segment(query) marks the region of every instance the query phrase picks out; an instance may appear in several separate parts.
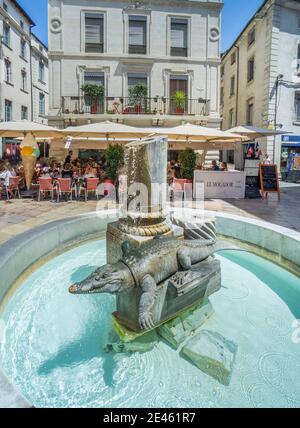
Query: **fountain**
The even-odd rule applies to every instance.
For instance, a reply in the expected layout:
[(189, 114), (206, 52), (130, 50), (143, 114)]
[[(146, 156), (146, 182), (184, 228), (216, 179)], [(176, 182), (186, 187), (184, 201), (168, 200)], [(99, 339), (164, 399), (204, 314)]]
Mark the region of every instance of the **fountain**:
[[(167, 141), (163, 136), (129, 144), (125, 150), (125, 169), (127, 176), (127, 202), (126, 217), (121, 218), (117, 223), (108, 224), (107, 243), (108, 264), (99, 268), (88, 277), (79, 283), (72, 285), (69, 290), (72, 294), (92, 294), (109, 293), (117, 296), (117, 308), (113, 315), (113, 325), (122, 343), (108, 344), (107, 349), (112, 350), (118, 349), (134, 351), (148, 350), (153, 348), (155, 342), (152, 335), (141, 337), (154, 329), (173, 346), (178, 347), (184, 343), (191, 333), (199, 328), (213, 311), (208, 297), (221, 289), (221, 273), (220, 262), (214, 258), (216, 241), (212, 239), (184, 239), (184, 228), (172, 225), (166, 216), (166, 193), (161, 189), (166, 189)], [(216, 377), (222, 373), (219, 380), (228, 384), (237, 347), (233, 344), (226, 347), (226, 339), (219, 335), (207, 334), (204, 339), (199, 336), (199, 341), (206, 343), (208, 352), (205, 358), (205, 364), (197, 364), (200, 369)], [(196, 364), (198, 356), (203, 353), (203, 349), (196, 351), (197, 336), (191, 343), (187, 342), (183, 350), (184, 355)], [(178, 340), (178, 333), (184, 323), (191, 325)], [(176, 319), (181, 321), (176, 328)]]

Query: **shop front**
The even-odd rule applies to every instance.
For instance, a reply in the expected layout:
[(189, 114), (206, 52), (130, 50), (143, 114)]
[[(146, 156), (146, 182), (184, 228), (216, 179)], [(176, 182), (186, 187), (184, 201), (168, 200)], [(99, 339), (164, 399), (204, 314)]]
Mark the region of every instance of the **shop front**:
[(295, 182), (300, 182), (300, 136), (290, 135), (288, 136), (282, 136), (281, 161), (281, 168), (282, 178), (284, 181)]

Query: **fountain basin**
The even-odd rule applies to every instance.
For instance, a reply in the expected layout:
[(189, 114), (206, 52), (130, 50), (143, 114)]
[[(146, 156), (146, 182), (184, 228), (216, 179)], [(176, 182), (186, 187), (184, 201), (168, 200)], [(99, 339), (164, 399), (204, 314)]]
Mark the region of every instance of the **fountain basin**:
[(278, 406), (300, 407), (300, 347), (292, 341), (293, 324), (300, 316), (300, 295), (299, 278), (271, 263), (248, 252), (232, 250), (218, 253), (217, 257), (221, 262), (223, 278), (222, 290), (210, 298), (216, 314), (208, 320), (202, 329), (220, 333), (225, 337), (230, 337), (239, 347), (230, 386), (225, 386), (201, 372), (187, 361), (179, 357), (179, 350), (174, 350), (163, 341), (158, 341), (153, 351), (142, 354), (107, 354), (104, 350), (106, 343), (110, 342), (114, 333), (111, 326), (111, 314), (115, 307), (115, 299), (111, 296), (73, 296), (68, 294), (68, 286), (75, 281), (80, 281), (96, 267), (106, 262), (105, 240), (96, 240), (67, 251), (49, 261), (34, 272), (13, 295), (2, 311), (2, 318), (6, 325), (1, 351), (0, 366), (29, 402), (38, 407), (241, 407)]

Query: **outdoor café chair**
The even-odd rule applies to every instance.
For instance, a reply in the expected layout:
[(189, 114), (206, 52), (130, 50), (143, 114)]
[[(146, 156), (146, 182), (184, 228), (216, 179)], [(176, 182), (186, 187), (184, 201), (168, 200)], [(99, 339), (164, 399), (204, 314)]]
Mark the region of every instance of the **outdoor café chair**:
[(89, 193), (94, 193), (98, 201), (99, 197), (99, 196), (97, 191), (99, 183), (99, 179), (97, 178), (87, 178), (86, 182), (86, 186), (81, 185), (79, 189), (79, 198), (83, 190), (85, 194), (85, 202), (86, 200), (87, 202)]
[(10, 185), (6, 186), (6, 190), (7, 200), (9, 200), (9, 195), (13, 196), (14, 194), (18, 196), (19, 200), (20, 198), (20, 191), (19, 187), (20, 177), (18, 176), (16, 177), (9, 177), (9, 184)]
[(45, 193), (50, 193), (52, 202), (54, 198), (54, 192), (56, 189), (56, 188), (53, 184), (52, 178), (48, 177), (40, 177), (39, 180), (39, 186), (38, 199), (39, 203), (41, 199), (41, 194), (43, 194), (43, 199)]
[(57, 202), (59, 202), (63, 194), (68, 194), (70, 195), (70, 199), (72, 202), (73, 198), (73, 191), (75, 194), (76, 199), (77, 197), (77, 190), (75, 186), (72, 187), (71, 179), (69, 178), (58, 178), (57, 181)]

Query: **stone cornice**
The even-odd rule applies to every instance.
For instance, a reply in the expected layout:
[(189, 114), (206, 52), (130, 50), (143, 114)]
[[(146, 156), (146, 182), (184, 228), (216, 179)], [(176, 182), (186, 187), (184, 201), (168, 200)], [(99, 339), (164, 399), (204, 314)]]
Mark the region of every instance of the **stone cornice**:
[(58, 59), (74, 59), (84, 61), (84, 60), (107, 61), (115, 61), (131, 63), (133, 62), (156, 63), (158, 62), (163, 63), (193, 64), (201, 63), (201, 64), (205, 63), (218, 64), (222, 63), (220, 58), (182, 58), (162, 56), (162, 57), (155, 56), (135, 57), (135, 56), (111, 54), (102, 55), (96, 56), (83, 53), (70, 53), (59, 51), (53, 51), (49, 53), (49, 60)]

